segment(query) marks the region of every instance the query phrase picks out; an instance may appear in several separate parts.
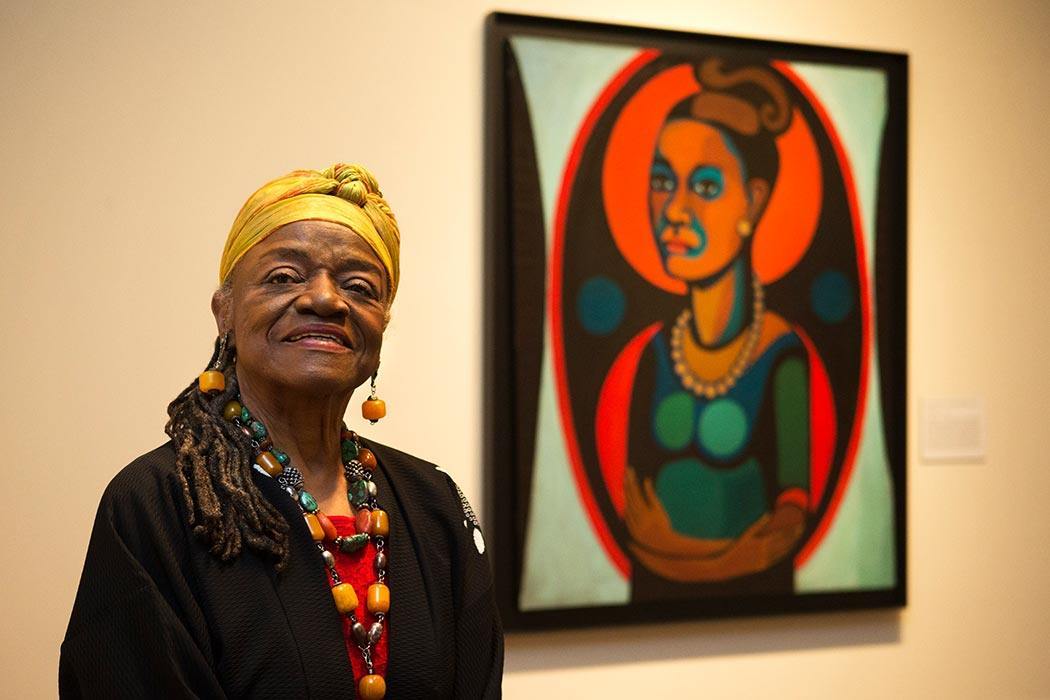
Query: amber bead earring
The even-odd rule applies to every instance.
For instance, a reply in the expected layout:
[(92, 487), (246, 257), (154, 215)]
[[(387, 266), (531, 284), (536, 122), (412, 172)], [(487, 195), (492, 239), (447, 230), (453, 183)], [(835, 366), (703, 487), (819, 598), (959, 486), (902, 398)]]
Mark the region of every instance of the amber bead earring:
[(376, 423), (386, 415), (386, 408), (385, 401), (377, 397), (376, 388), (376, 383), (378, 372), (378, 366), (371, 378), (369, 398), (362, 403), (362, 416), (372, 424)]
[(223, 363), (222, 359), (225, 353), (229, 338), (229, 330), (219, 338), (219, 344), (215, 361), (210, 368), (199, 375), (198, 382), (199, 390), (205, 394), (220, 393), (225, 390), (225, 376), (223, 372)]

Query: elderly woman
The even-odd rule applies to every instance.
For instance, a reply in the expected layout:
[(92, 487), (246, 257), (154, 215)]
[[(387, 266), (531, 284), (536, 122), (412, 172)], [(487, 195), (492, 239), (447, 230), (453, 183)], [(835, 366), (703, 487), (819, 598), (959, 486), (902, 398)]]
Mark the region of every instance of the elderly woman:
[(363, 405), (364, 417), (375, 422), (386, 410), (374, 392), (383, 336), (399, 280), (399, 230), (373, 176), (362, 167), (339, 164), (323, 172), (297, 171), (267, 184), (251, 196), (233, 224), (220, 263), (220, 287), (211, 301), (220, 336), (209, 368), (169, 405), (168, 443), (139, 458), (117, 475), (103, 495), (61, 656), (60, 691), (66, 697), (234, 697), (487, 698), (500, 696), (502, 639), (478, 522), (453, 481), (430, 463), (365, 439), (344, 426), (343, 417), (354, 390), (371, 379), (371, 396)]

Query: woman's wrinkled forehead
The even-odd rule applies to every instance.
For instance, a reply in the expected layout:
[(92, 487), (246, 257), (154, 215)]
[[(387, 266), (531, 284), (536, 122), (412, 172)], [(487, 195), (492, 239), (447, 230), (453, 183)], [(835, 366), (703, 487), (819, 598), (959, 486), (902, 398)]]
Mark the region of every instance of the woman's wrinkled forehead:
[(372, 175), (359, 166), (336, 165), (323, 172), (313, 171), (297, 171), (266, 184), (252, 195), (241, 209), (226, 241), (219, 269), (220, 284), (224, 284), (239, 261), (254, 247), (282, 228), (298, 222), (309, 221), (324, 222), (346, 228), (351, 235), (356, 235), (365, 241), (377, 257), (385, 272), (389, 287), (389, 300), (393, 299), (399, 280), (399, 253), (400, 235), (396, 222)]
[(386, 269), (379, 256), (364, 237), (348, 227), (324, 221), (306, 220), (292, 223), (277, 229), (246, 253), (233, 269), (229, 278), (239, 278), (245, 268), (259, 268), (262, 274), (274, 266), (288, 265), (308, 275), (321, 268), (337, 276), (353, 272), (362, 272), (370, 274), (379, 282), (378, 288), (383, 291), (382, 298), (387, 299), (390, 285)]

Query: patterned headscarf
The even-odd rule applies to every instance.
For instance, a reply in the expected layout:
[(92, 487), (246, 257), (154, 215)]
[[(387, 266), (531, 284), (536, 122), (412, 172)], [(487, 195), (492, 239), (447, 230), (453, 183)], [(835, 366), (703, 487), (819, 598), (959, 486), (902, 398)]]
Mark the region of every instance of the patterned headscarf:
[(364, 166), (339, 163), (323, 171), (297, 170), (264, 185), (249, 197), (236, 218), (227, 239), (220, 262), (219, 283), (225, 283), (234, 267), (244, 254), (278, 228), (297, 221), (310, 220), (326, 221), (346, 226), (365, 240), (377, 255), (388, 275), (390, 286), (388, 302), (392, 302), (398, 286), (400, 233), (394, 215), (384, 198), (373, 175)]

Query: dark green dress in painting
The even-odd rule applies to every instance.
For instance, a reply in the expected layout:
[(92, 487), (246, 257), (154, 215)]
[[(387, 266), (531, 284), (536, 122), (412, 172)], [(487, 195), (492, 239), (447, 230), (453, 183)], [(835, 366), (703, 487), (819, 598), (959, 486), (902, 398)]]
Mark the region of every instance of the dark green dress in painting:
[[(724, 395), (711, 398), (697, 395), (685, 388), (673, 369), (667, 334), (662, 331), (651, 340), (640, 363), (632, 403), (631, 426), (645, 426), (631, 431), (628, 462), (642, 480), (649, 480), (676, 533), (697, 540), (736, 540), (773, 508), (786, 493), (804, 497), (809, 488), (809, 440), (808, 371), (804, 345), (793, 331), (773, 341)], [(767, 570), (718, 582), (678, 582), (654, 575), (641, 562), (634, 561), (632, 593), (635, 600), (740, 592), (792, 592), (794, 574), (790, 555)]]

